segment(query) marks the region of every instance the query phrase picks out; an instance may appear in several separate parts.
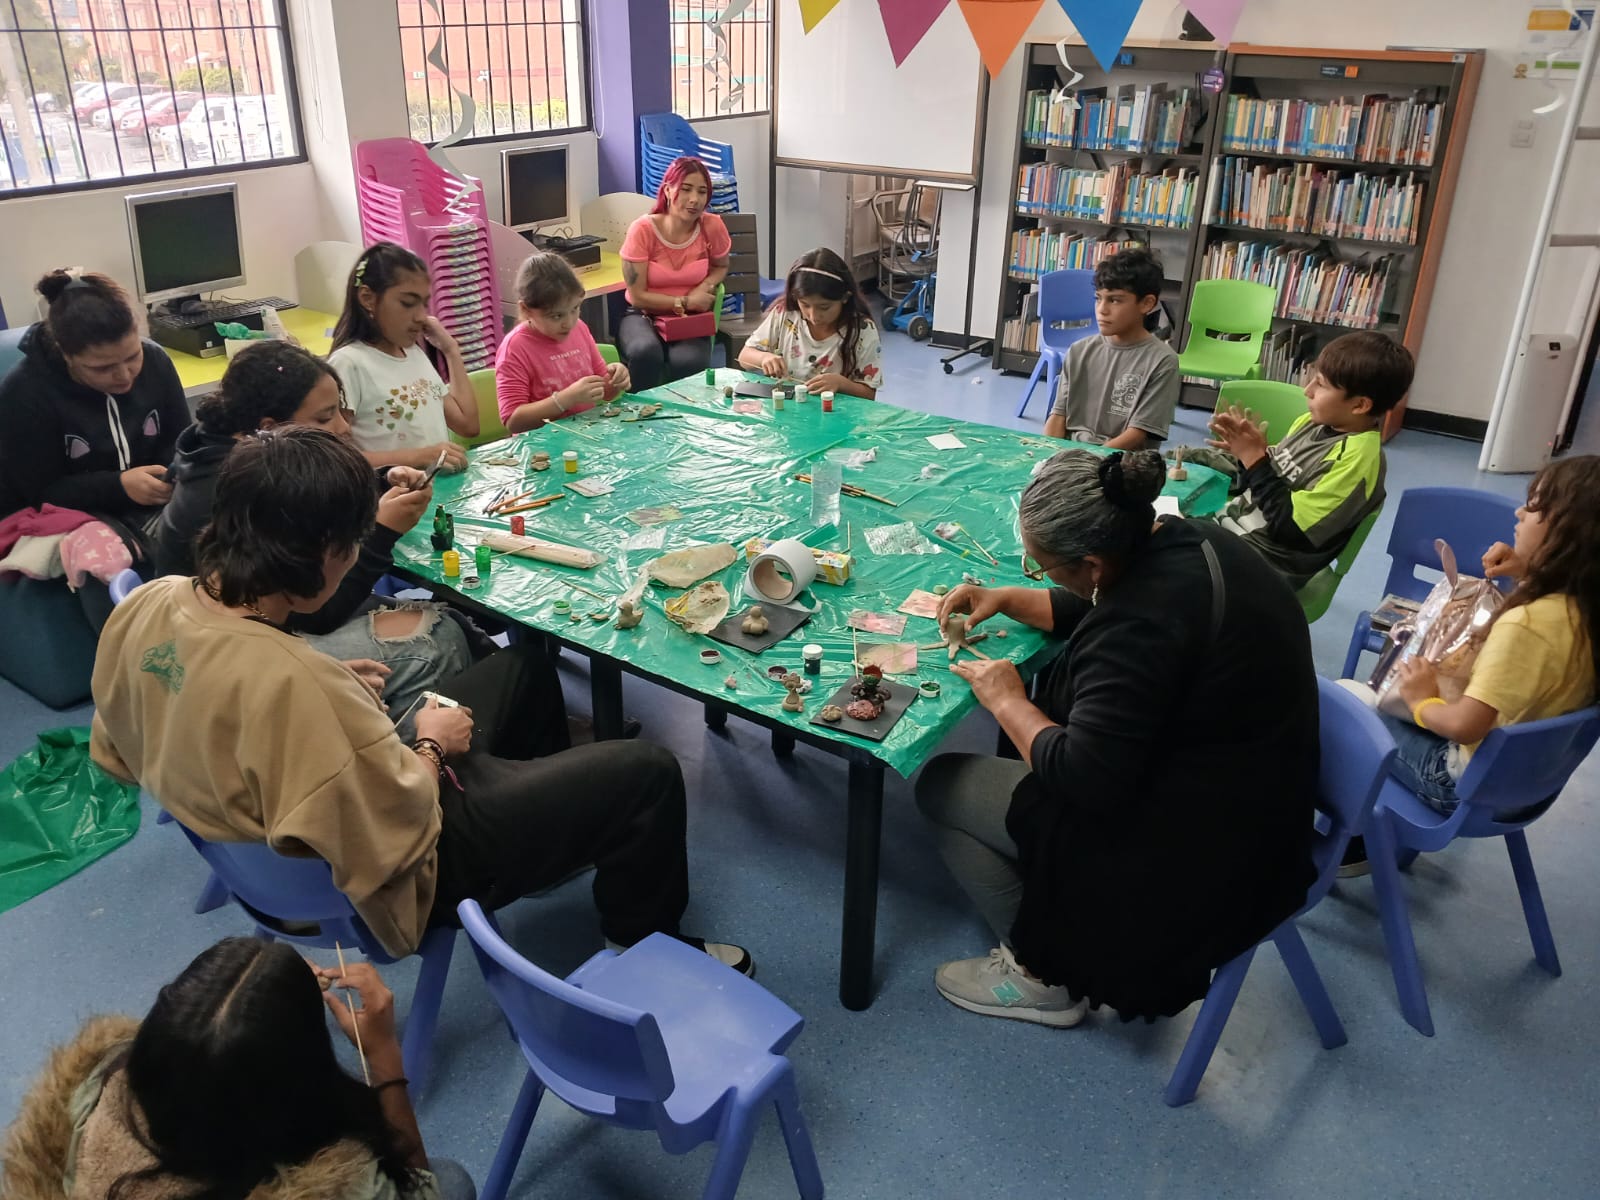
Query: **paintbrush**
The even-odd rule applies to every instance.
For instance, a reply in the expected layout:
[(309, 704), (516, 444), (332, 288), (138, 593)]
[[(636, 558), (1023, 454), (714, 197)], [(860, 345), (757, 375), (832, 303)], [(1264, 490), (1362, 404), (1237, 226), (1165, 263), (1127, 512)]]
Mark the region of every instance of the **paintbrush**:
[[(894, 507), (898, 507), (898, 502), (889, 499), (869, 492), (857, 485), (846, 483), (841, 483), (841, 493), (853, 497), (870, 499)], [(792, 477), (797, 481), (808, 484), (812, 484), (812, 475), (801, 473)]]
[[(371, 1083), (370, 1071), (365, 1056), (361, 1038), (359, 1021), (347, 988), (344, 998), (351, 1017), (356, 1046), (366, 1084), (370, 1087)], [(342, 976), (346, 973), (346, 967), (340, 944), (336, 939), (335, 947)]]
[(968, 537), (978, 549), (989, 560), (992, 565), (999, 566), (999, 562), (977, 538), (968, 530)]
[(499, 516), (507, 516), (545, 507), (566, 497), (564, 493), (556, 493), (520, 504), (508, 507), (501, 507), (492, 515)]

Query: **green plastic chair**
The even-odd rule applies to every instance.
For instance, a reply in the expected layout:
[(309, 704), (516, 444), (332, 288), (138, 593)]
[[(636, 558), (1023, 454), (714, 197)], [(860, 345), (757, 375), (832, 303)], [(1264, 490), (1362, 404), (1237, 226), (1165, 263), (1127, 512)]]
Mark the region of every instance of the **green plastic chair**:
[(608, 364), (614, 364), (620, 362), (619, 351), (615, 345), (607, 343), (597, 343), (597, 348), (603, 361)]
[(454, 433), (450, 433), (451, 441), (467, 449), (505, 438), (509, 435), (500, 417), (496, 392), (496, 373), (494, 368), (483, 368), (469, 373), (468, 378), (472, 386), (477, 403), (479, 419), (479, 434), (472, 438), (464, 438)]
[[(1196, 282), (1189, 304), (1188, 319), (1191, 334), (1179, 360), (1179, 374), (1220, 381), (1258, 378), (1258, 364), (1264, 336), (1270, 329), (1277, 298), (1277, 290), (1266, 285), (1236, 280), (1212, 279)], [(1224, 341), (1212, 334), (1248, 335), (1246, 340)]]
[(1333, 563), (1325, 567), (1310, 579), (1297, 593), (1308, 623), (1313, 623), (1325, 615), (1341, 581), (1350, 569), (1381, 514), (1381, 506), (1363, 519)]
[(1294, 421), (1308, 412), (1306, 397), (1302, 389), (1295, 385), (1281, 382), (1258, 380), (1233, 380), (1224, 383), (1220, 389), (1215, 411), (1220, 412), (1234, 405), (1250, 410), (1260, 419), (1266, 421), (1268, 445), (1273, 445), (1280, 441)]

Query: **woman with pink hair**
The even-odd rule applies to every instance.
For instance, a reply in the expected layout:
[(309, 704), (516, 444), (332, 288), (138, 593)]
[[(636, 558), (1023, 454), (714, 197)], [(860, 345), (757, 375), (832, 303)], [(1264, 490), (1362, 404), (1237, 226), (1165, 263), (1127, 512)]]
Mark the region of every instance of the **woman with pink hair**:
[(628, 367), (634, 391), (643, 391), (669, 378), (680, 378), (703, 371), (710, 363), (710, 338), (699, 333), (673, 339), (674, 319), (711, 311), (716, 289), (727, 273), (732, 240), (721, 218), (708, 211), (712, 183), (706, 167), (698, 158), (683, 155), (670, 164), (659, 189), (654, 209), (631, 224), (620, 251), (629, 309), (620, 324), (617, 338), (620, 355)]

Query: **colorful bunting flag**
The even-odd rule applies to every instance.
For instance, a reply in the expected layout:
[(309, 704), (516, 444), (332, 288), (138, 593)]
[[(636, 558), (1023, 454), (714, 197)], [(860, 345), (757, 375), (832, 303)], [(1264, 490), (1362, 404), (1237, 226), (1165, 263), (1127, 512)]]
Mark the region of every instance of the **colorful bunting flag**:
[(1211, 33), (1218, 44), (1229, 44), (1232, 40), (1246, 0), (1184, 0), (1184, 6)]
[(811, 32), (813, 28), (839, 4), (841, 0), (799, 0), (799, 5), (801, 12), (803, 28), (806, 33)]
[(1024, 35), (1045, 0), (958, 0), (959, 6), (977, 45), (983, 62), (991, 77), (997, 76)]
[(1140, 7), (1142, 0), (1057, 0), (1103, 70), (1111, 71)]
[(950, 0), (877, 0), (881, 18), (896, 66), (900, 66), (948, 6)]

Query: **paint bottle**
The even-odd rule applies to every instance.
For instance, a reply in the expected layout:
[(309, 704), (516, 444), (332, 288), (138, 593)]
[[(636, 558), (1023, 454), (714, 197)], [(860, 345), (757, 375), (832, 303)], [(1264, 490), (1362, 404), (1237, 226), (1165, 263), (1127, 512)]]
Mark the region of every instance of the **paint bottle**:
[(820, 396), (822, 412), (832, 412), (834, 409), (834, 403), (835, 393), (832, 391), (823, 391)]
[(771, 393), (772, 405), (774, 412), (779, 412), (784, 411), (785, 401), (785, 393), (783, 388), (779, 387), (774, 387)]
[(452, 549), (443, 552), (442, 559), (442, 567), (443, 575), (448, 578), (454, 578), (460, 575), (460, 553)]
[(489, 574), (492, 553), (490, 547), (480, 544), (475, 551), (475, 563), (479, 576), (485, 576)]
[(705, 368), (704, 381), (707, 386), (715, 386), (716, 380), (716, 369), (713, 367), (709, 367)]
[(519, 515), (515, 515), (510, 518), (510, 527), (512, 535), (520, 537), (525, 535), (525, 518)]
[(578, 452), (574, 450), (569, 450), (564, 452), (562, 456), (565, 474), (577, 474), (579, 458)]
[(823, 647), (818, 644), (806, 644), (802, 649), (803, 664), (804, 672), (809, 675), (819, 675), (823, 656)]

